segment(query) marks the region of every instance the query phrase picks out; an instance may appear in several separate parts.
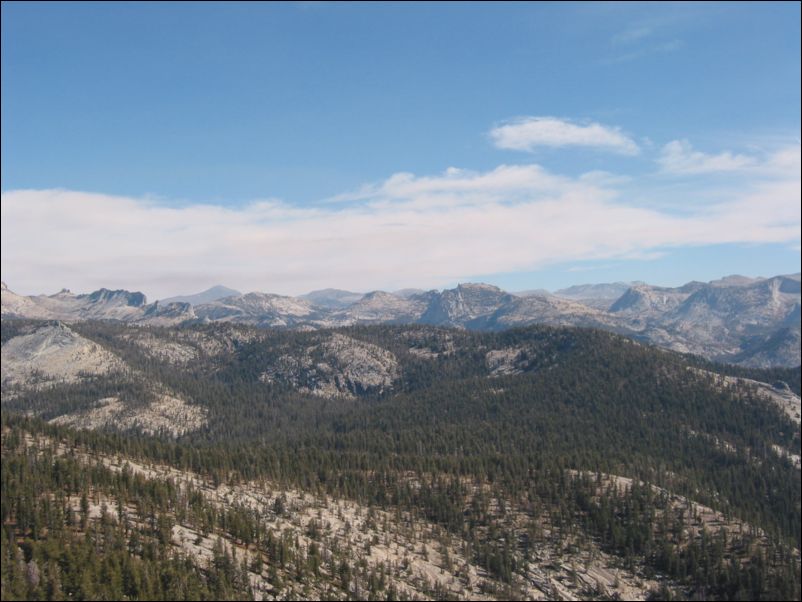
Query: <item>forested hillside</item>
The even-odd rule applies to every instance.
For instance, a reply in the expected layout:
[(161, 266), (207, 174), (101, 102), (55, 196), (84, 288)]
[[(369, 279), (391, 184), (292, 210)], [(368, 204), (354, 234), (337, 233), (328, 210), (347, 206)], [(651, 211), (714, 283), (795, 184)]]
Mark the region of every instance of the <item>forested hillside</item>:
[[(3, 322), (3, 598), (301, 597), (374, 598), (698, 597), (728, 599), (799, 599), (800, 493), (799, 369), (758, 370), (723, 366), (649, 347), (610, 333), (584, 329), (539, 327), (484, 333), (420, 326), (379, 326), (300, 332), (218, 324), (180, 328), (135, 328), (116, 323)], [(206, 561), (179, 542), (182, 532), (208, 552)], [(58, 374), (41, 369), (42, 354), (58, 359)], [(95, 556), (97, 563), (80, 584), (74, 574)]]

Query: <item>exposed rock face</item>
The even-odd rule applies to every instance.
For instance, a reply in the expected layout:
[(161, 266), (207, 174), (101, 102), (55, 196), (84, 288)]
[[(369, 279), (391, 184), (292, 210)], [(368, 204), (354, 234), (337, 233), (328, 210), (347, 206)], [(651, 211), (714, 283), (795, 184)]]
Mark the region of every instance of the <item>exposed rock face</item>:
[(309, 347), (302, 355), (283, 355), (264, 371), (261, 377), (265, 382), (283, 382), (301, 390), (323, 397), (330, 398), (340, 395), (349, 396), (370, 393), (384, 393), (390, 390), (399, 373), (398, 361), (392, 353), (380, 347), (350, 337), (335, 333), (316, 346)]
[(419, 320), (426, 308), (425, 301), (416, 297), (405, 298), (381, 291), (375, 291), (366, 294), (346, 309), (334, 314), (333, 321), (338, 324), (375, 323), (413, 323)]
[(60, 321), (32, 329), (30, 333), (11, 338), (2, 347), (2, 378), (4, 383), (24, 385), (32, 385), (56, 382), (75, 382), (85, 375), (105, 374), (111, 371), (121, 369), (123, 364), (116, 356), (94, 342), (82, 337)]
[(195, 312), (199, 318), (212, 321), (232, 321), (263, 326), (289, 326), (312, 317), (315, 312), (310, 303), (304, 300), (296, 298), (264, 293), (249, 293), (245, 295), (224, 298), (214, 302), (197, 306)]
[[(87, 297), (90, 302), (94, 304), (117, 305), (122, 305), (134, 307), (143, 307), (146, 303), (146, 299), (145, 295), (139, 292), (131, 292), (123, 290), (111, 290), (103, 288), (88, 295)], [(62, 292), (70, 293), (65, 288)]]
[(2, 287), (2, 314), (4, 318), (59, 319), (69, 321), (92, 319), (115, 320), (147, 325), (168, 325), (210, 321), (307, 330), (358, 324), (427, 324), (485, 330), (496, 330), (533, 324), (566, 325), (606, 329), (678, 351), (700, 354), (710, 359), (758, 367), (799, 365), (800, 361), (800, 275), (760, 279), (731, 276), (709, 283), (691, 282), (679, 288), (656, 287), (640, 283), (629, 288), (613, 303), (609, 297), (624, 285), (620, 283), (574, 287), (560, 291), (563, 297), (546, 294), (512, 295), (487, 284), (462, 284), (451, 290), (396, 294), (376, 291), (363, 295), (332, 289), (310, 293), (305, 299), (262, 293), (231, 296), (195, 306), (184, 303), (157, 302), (146, 306), (144, 294), (102, 289), (88, 295), (74, 295), (65, 290), (55, 295), (24, 297)]
[(782, 328), (767, 335), (748, 338), (746, 342), (731, 360), (736, 363), (751, 367), (766, 368), (778, 365), (798, 366), (802, 361), (802, 339), (799, 325)]
[(195, 346), (174, 341), (155, 336), (148, 331), (135, 334), (124, 337), (132, 342), (144, 352), (148, 356), (174, 365), (183, 366), (188, 364), (198, 358), (199, 354), (198, 350)]
[[(611, 311), (622, 317), (627, 317), (633, 330), (640, 331), (650, 342), (676, 350), (695, 353), (717, 360), (761, 367), (776, 365), (790, 366), (799, 364), (800, 300), (798, 276), (781, 276), (761, 280), (730, 277), (712, 284), (692, 283), (678, 289), (657, 289), (643, 286), (631, 289), (611, 307)], [(634, 308), (639, 306), (635, 298), (641, 303), (639, 311)], [(735, 285), (726, 285), (733, 280)]]
[(471, 327), (498, 329), (536, 324), (544, 324), (556, 326), (572, 326), (593, 327), (617, 330), (624, 328), (624, 324), (613, 316), (580, 303), (552, 296), (533, 296), (517, 297), (510, 300), (490, 315), (479, 317), (467, 325)]
[(412, 288), (403, 288), (405, 289), (400, 289), (392, 292), (392, 294), (398, 297), (405, 298), (409, 298), (413, 296), (422, 294), (426, 292), (426, 291), (422, 289)]
[(176, 437), (200, 429), (206, 422), (206, 411), (179, 398), (168, 395), (160, 395), (156, 400), (143, 407), (125, 405), (116, 396), (99, 400), (94, 408), (88, 410), (59, 416), (49, 421), (52, 423), (72, 426), (77, 428), (92, 429), (111, 428), (121, 430), (137, 429), (146, 434), (152, 435), (163, 433)]
[[(93, 406), (56, 417), (52, 422), (86, 428), (139, 429), (148, 434), (166, 433), (174, 437), (198, 429), (206, 423), (206, 410), (172, 394), (159, 382), (147, 377), (123, 361), (120, 356), (60, 321), (43, 323), (22, 324), (2, 346), (2, 371), (3, 401), (9, 401), (24, 393), (46, 387), (77, 383), (90, 377), (104, 384), (110, 391), (121, 390), (133, 382), (142, 383), (140, 397), (123, 400), (124, 395), (114, 395), (100, 400)], [(196, 347), (158, 337), (146, 330), (130, 328), (130, 332), (121, 334), (120, 339), (132, 342), (154, 358), (184, 367), (199, 356)]]
[(454, 354), (456, 349), (452, 335), (448, 331), (424, 329), (426, 330), (413, 330), (403, 333), (401, 338), (403, 342), (409, 346), (408, 350), (411, 355), (424, 359), (431, 360)]
[(211, 331), (201, 331), (193, 329), (181, 329), (171, 331), (172, 340), (165, 341), (163, 337), (159, 339), (159, 346), (174, 344), (194, 349), (196, 353), (211, 357), (232, 352), (240, 346), (260, 339), (265, 336), (265, 332), (235, 323), (229, 323), (217, 326)]
[(169, 303), (157, 301), (152, 304), (145, 306), (141, 317), (134, 321), (157, 326), (165, 326), (179, 324), (185, 322), (194, 320), (196, 317), (193, 307), (189, 303), (173, 302)]
[(512, 295), (503, 291), (495, 286), (469, 283), (458, 285), (456, 289), (446, 290), (439, 294), (432, 295), (428, 307), (420, 319), (420, 323), (454, 326), (464, 326), (471, 321), (495, 312), (503, 305), (513, 302), (516, 298)]
[(0, 311), (3, 318), (19, 318), (50, 319), (54, 317), (49, 310), (40, 306), (33, 298), (25, 296), (19, 295), (8, 289), (7, 285), (3, 282), (0, 291)]
[(714, 286), (742, 286), (756, 283), (764, 279), (762, 278), (752, 278), (734, 274), (709, 282), (709, 285)]
[[(431, 583), (438, 583), (443, 598), (466, 600), (491, 600), (500, 583), (469, 553), (469, 542), (458, 535), (445, 535), (440, 526), (421, 516), (410, 522), (407, 516), (342, 498), (296, 489), (262, 479), (229, 484), (213, 481), (210, 477), (162, 464), (76, 447), (67, 440), (23, 437), (29, 456), (46, 447), (60, 456), (66, 454), (87, 467), (101, 465), (113, 474), (127, 472), (150, 483), (166, 483), (182, 491), (191, 491), (208, 504), (223, 511), (246, 509), (258, 516), (266, 532), (281, 533), (307, 550), (314, 544), (324, 559), (335, 555), (339, 549), (348, 551), (350, 564), (365, 563), (367, 573), (377, 574), (385, 569), (386, 589), (394, 590), (405, 599), (432, 599)], [(535, 550), (522, 569), (526, 579), (514, 574), (517, 597), (528, 600), (592, 600), (601, 599), (643, 600), (666, 584), (679, 593), (682, 589), (672, 581), (646, 579), (637, 563), (633, 569), (622, 568), (620, 558), (607, 553), (591, 538), (580, 547), (566, 545), (562, 537), (539, 537)], [(200, 567), (212, 566), (218, 545), (251, 568), (256, 557), (253, 546), (245, 545), (227, 529), (217, 529), (208, 534), (190, 520), (172, 520), (171, 542), (176, 550)], [(311, 577), (287, 590), (275, 588), (276, 579), (268, 579), (267, 572), (248, 571), (247, 576), (256, 600), (283, 599), (324, 599), (331, 590), (331, 580)], [(723, 527), (728, 533), (757, 532), (755, 528), (683, 498), (677, 501), (670, 499), (677, 512), (693, 508), (687, 531), (696, 540), (701, 539), (702, 524), (711, 532)], [(102, 520), (118, 521), (116, 514), (103, 509), (123, 507), (126, 517), (134, 529), (148, 525), (146, 512), (113, 495), (102, 492), (89, 498), (87, 518), (95, 526)], [(531, 522), (531, 511), (512, 500), (491, 497), (488, 485), (469, 485), (462, 501), (467, 508), (476, 497), (490, 498), (487, 515), (495, 521), (503, 514), (513, 526)], [(605, 486), (616, 484), (622, 490), (631, 486), (631, 480), (613, 475), (601, 475)], [(296, 583), (290, 565), (278, 575), (286, 583)], [(81, 509), (80, 495), (66, 497), (75, 514)], [(280, 498), (291, 511), (277, 514), (274, 510)], [(768, 546), (764, 533), (760, 532), (760, 546)], [(380, 541), (366, 548), (365, 542)], [(400, 567), (386, 572), (386, 567)]]
[(333, 359), (342, 376), (340, 379), (348, 390), (354, 393), (372, 392), (383, 393), (391, 388), (393, 381), (398, 377), (398, 363), (394, 355), (389, 351), (375, 345), (361, 341), (339, 334), (333, 334), (321, 346), (324, 351), (324, 357)]
[(678, 307), (691, 293), (676, 289), (638, 285), (630, 288), (617, 300), (611, 305), (609, 311), (615, 314), (621, 314), (641, 320), (645, 320), (660, 315)]
[(738, 316), (738, 328), (745, 332), (751, 327), (758, 327), (778, 322), (799, 321), (799, 282), (785, 277), (777, 277), (744, 286), (727, 287), (721, 286), (706, 286), (694, 292), (673, 312), (669, 319), (674, 322), (691, 323), (699, 323), (714, 317), (723, 322), (731, 321), (734, 316)]
[(2, 292), (2, 317), (38, 318), (43, 319), (55, 319), (67, 321), (86, 320), (118, 320), (125, 321), (135, 319), (141, 315), (146, 304), (146, 298), (142, 293), (119, 290), (100, 289), (90, 294), (75, 295), (64, 289), (58, 293), (49, 296), (43, 295), (24, 297), (17, 295), (6, 288)]
[(485, 358), (485, 364), (489, 371), (491, 376), (499, 376), (523, 373), (528, 364), (525, 351), (522, 347), (512, 347), (498, 350), (492, 350), (486, 353)]
[(623, 295), (633, 286), (641, 285), (646, 283), (640, 282), (633, 282), (631, 283), (619, 282), (611, 283), (577, 285), (555, 291), (554, 296), (579, 302), (594, 308), (602, 310), (607, 310), (613, 302), (617, 300)]
[(794, 422), (799, 425), (802, 418), (802, 400), (788, 386), (785, 382), (780, 381), (771, 384), (741, 377), (726, 376), (697, 369), (693, 369), (696, 373), (701, 374), (712, 380), (718, 388), (733, 387), (737, 386), (749, 388), (759, 396), (776, 407), (784, 413)]

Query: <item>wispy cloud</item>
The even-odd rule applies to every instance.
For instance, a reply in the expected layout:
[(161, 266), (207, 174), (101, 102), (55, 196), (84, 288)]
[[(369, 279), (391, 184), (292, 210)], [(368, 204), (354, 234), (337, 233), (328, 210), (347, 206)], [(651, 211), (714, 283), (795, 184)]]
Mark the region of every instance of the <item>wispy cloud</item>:
[(652, 26), (634, 26), (616, 34), (611, 38), (611, 42), (615, 45), (627, 45), (641, 40), (650, 36), (655, 32)]
[(523, 117), (508, 122), (492, 129), (489, 134), (496, 147), (504, 149), (531, 151), (540, 146), (553, 147), (579, 146), (590, 147), (630, 155), (638, 154), (639, 148), (634, 140), (625, 134), (618, 128), (595, 123), (582, 124), (553, 117)]
[[(476, 275), (531, 270), (567, 262), (647, 258), (670, 247), (740, 242), (800, 244), (800, 225), (798, 149), (785, 149), (774, 154), (759, 178), (743, 182), (739, 193), (720, 203), (690, 205), (681, 213), (634, 205), (614, 177), (568, 177), (535, 165), (502, 165), (483, 173), (452, 168), (440, 175), (421, 176), (404, 172), (365, 186), (351, 196), (353, 203), (298, 207), (276, 201), (255, 202), (240, 208), (212, 205), (168, 206), (158, 201), (63, 190), (15, 190), (2, 193), (2, 276), (12, 289), (27, 293), (59, 290), (63, 285), (82, 292), (103, 286), (139, 289), (158, 297), (222, 282), (241, 290), (262, 290), (290, 294), (331, 286), (367, 290), (378, 288), (435, 287)], [(646, 188), (637, 195), (649, 196)]]
[(664, 14), (634, 23), (611, 36), (610, 43), (612, 54), (602, 60), (603, 63), (612, 64), (627, 62), (650, 56), (673, 53), (683, 48), (686, 42), (679, 36), (683, 29), (680, 23), (689, 16), (687, 11), (683, 11), (681, 19), (678, 15)]
[(566, 271), (572, 273), (577, 272), (581, 272), (603, 270), (613, 268), (617, 264), (592, 264), (594, 265), (573, 266), (568, 268)]
[[(689, 141), (685, 140), (674, 140), (664, 146), (658, 159), (658, 163), (664, 173), (689, 175), (706, 174), (718, 172), (733, 172), (755, 167), (761, 163), (757, 157), (737, 154), (727, 151), (717, 154), (708, 154), (694, 150)], [(792, 149), (783, 149), (782, 154), (773, 160), (780, 161), (793, 161)]]
[(677, 38), (659, 42), (654, 42), (636, 47), (625, 52), (620, 52), (602, 62), (612, 64), (628, 62), (648, 56), (653, 55), (669, 54), (680, 50), (686, 45), (682, 39)]

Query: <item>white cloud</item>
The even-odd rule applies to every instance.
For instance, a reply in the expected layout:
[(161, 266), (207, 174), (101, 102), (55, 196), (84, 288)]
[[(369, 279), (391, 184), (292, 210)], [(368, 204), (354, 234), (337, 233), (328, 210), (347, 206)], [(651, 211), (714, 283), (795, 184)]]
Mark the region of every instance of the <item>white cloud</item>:
[(763, 167), (767, 172), (778, 173), (799, 173), (802, 168), (802, 148), (798, 143), (793, 146), (787, 146), (771, 153), (765, 162)]
[(665, 145), (662, 150), (658, 162), (664, 172), (675, 174), (700, 174), (718, 172), (727, 172), (736, 171), (755, 166), (758, 162), (754, 157), (726, 152), (714, 155), (706, 154), (695, 150), (687, 140), (674, 140)]
[(539, 146), (555, 147), (576, 146), (591, 147), (629, 155), (638, 154), (640, 149), (635, 142), (618, 128), (602, 125), (597, 123), (579, 124), (552, 117), (523, 117), (494, 128), (489, 133), (496, 147), (506, 149), (532, 151)]
[[(747, 242), (798, 244), (800, 239), (800, 177), (792, 149), (776, 153), (774, 172), (742, 185), (740, 194), (718, 204), (688, 202), (682, 213), (633, 205), (623, 196), (616, 178), (598, 175), (574, 178), (552, 173), (537, 165), (503, 165), (484, 173), (451, 168), (441, 175), (420, 177), (404, 172), (345, 196), (353, 203), (298, 207), (275, 201), (261, 201), (240, 208), (212, 205), (171, 207), (157, 201), (62, 190), (17, 190), (2, 193), (2, 278), (12, 289), (22, 293), (54, 292), (64, 286), (80, 292), (105, 287), (141, 290), (156, 298), (205, 288), (218, 282), (240, 289), (296, 294), (328, 286), (358, 290), (435, 287), (481, 274), (530, 270), (572, 261), (647, 257), (673, 246)], [(650, 190), (638, 190), (638, 197), (649, 197)]]

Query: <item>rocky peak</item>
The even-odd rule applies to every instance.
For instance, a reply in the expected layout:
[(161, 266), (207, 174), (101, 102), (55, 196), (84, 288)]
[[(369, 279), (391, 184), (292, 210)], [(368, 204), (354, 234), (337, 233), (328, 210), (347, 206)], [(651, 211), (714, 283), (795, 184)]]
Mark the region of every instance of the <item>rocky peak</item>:
[(260, 378), (263, 382), (288, 384), (302, 391), (326, 398), (341, 396), (349, 397), (366, 394), (382, 394), (390, 391), (400, 372), (398, 360), (393, 353), (379, 346), (340, 334), (334, 333), (315, 345), (306, 349), (302, 352), (281, 356), (267, 366)]
[(162, 305), (172, 303), (188, 303), (194, 306), (211, 302), (228, 297), (234, 297), (242, 295), (239, 291), (220, 285), (216, 285), (202, 292), (188, 295), (182, 295), (161, 299)]
[(121, 366), (119, 359), (92, 341), (81, 336), (61, 321), (53, 320), (39, 325), (28, 332), (12, 338), (2, 346), (3, 382), (17, 383), (26, 386), (35, 386), (39, 383), (64, 382), (76, 382), (91, 374), (104, 374)]
[(166, 303), (157, 301), (144, 307), (143, 318), (166, 317), (187, 319), (196, 317), (191, 304), (186, 302), (172, 302)]
[(711, 281), (709, 284), (712, 286), (721, 286), (725, 287), (732, 286), (747, 286), (759, 281), (763, 278), (752, 278), (736, 274), (733, 274), (716, 280)]
[(793, 294), (798, 295), (802, 292), (802, 288), (799, 275), (793, 276), (779, 276), (768, 280), (771, 282), (776, 281), (778, 291), (782, 293)]
[[(604, 299), (613, 301), (621, 297), (630, 287), (645, 283), (639, 282), (633, 282), (629, 283), (621, 282), (614, 282), (612, 283), (607, 283), (576, 285), (558, 290), (554, 292), (554, 296), (575, 300), (594, 299)], [(529, 294), (546, 294), (546, 292), (533, 291)]]
[(404, 321), (409, 322), (416, 321), (420, 316), (425, 308), (425, 303), (416, 297), (405, 298), (383, 291), (373, 291), (366, 294), (360, 299), (335, 315), (339, 319), (343, 319), (346, 323), (361, 322), (395, 322)]
[(95, 303), (122, 305), (133, 307), (143, 307), (146, 303), (146, 298), (144, 294), (140, 292), (131, 292), (121, 289), (113, 290), (102, 288), (86, 296), (90, 302)]
[(504, 291), (496, 286), (484, 283), (460, 283), (457, 285), (457, 289), (464, 292), (486, 292), (499, 293), (504, 294)]
[(779, 318), (785, 317), (793, 308), (794, 304), (799, 302), (799, 282), (779, 276), (768, 279), (756, 280), (751, 283), (742, 283), (731, 286), (705, 286), (694, 292), (676, 310), (676, 318), (687, 318), (698, 315), (700, 321), (707, 321), (711, 313), (723, 317), (738, 315), (742, 324), (752, 324), (769, 323)]
[(609, 311), (613, 313), (625, 312), (630, 313), (636, 313), (643, 318), (653, 317), (654, 314), (661, 314), (674, 308), (687, 298), (690, 293), (679, 289), (674, 289), (641, 285), (631, 286), (617, 301), (610, 306)]
[(468, 322), (481, 316), (488, 315), (499, 309), (503, 304), (511, 302), (515, 297), (492, 285), (477, 283), (461, 283), (455, 289), (445, 290), (441, 293), (432, 297), (428, 307), (421, 319), (422, 323), (454, 325), (464, 326)]
[(267, 326), (289, 326), (294, 324), (299, 320), (311, 315), (314, 311), (311, 304), (303, 299), (273, 294), (257, 292), (251, 292), (244, 295), (227, 297), (213, 302), (196, 306), (194, 310), (198, 318), (216, 321), (236, 321)]

